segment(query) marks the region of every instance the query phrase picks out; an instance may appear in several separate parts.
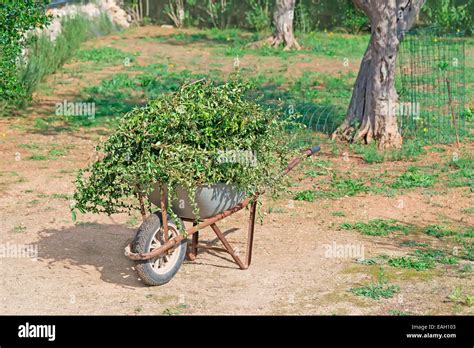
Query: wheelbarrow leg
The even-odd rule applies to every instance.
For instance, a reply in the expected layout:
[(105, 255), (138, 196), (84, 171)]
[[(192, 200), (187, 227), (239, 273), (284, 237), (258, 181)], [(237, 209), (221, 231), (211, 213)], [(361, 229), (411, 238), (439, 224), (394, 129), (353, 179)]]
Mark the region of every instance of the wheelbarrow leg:
[(256, 209), (257, 201), (255, 200), (251, 205), (250, 210), (250, 214), (248, 232), (247, 246), (246, 255), (246, 264), (247, 268), (250, 266), (252, 257), (253, 245), (254, 231), (255, 225)]
[(211, 224), (210, 226), (213, 230), (228, 252), (239, 266), (242, 270), (244, 270), (248, 268), (235, 253), (232, 247), (226, 239), (224, 235), (220, 230), (215, 224)]
[[(197, 259), (198, 251), (199, 235), (199, 231), (196, 232), (192, 234), (192, 239), (191, 244), (188, 248), (188, 251), (187, 256), (190, 261), (195, 261), (196, 257)], [(195, 222), (193, 222), (193, 226), (195, 226), (198, 224)]]

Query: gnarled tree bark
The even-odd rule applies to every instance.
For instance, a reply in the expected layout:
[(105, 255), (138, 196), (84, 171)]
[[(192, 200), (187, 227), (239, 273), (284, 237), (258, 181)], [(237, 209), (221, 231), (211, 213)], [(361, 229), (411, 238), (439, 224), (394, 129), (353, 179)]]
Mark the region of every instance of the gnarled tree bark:
[(377, 141), (381, 149), (392, 147), (400, 147), (402, 143), (402, 138), (397, 126), (396, 105), (398, 97), (395, 88), (395, 81), (396, 61), (399, 44), (405, 32), (411, 28), (425, 0), (353, 0), (356, 6), (363, 10), (371, 20), (371, 38), (367, 49), (364, 55), (354, 87), (350, 104), (344, 122), (333, 134), (333, 138), (341, 138), (352, 142), (363, 141), (367, 143)]
[(251, 47), (259, 47), (263, 45), (268, 45), (272, 47), (278, 47), (283, 44), (285, 45), (285, 50), (295, 49), (300, 50), (301, 48), (294, 35), (293, 23), (294, 19), (295, 4), (296, 0), (276, 0), (276, 4), (273, 16), (274, 32), (268, 39), (252, 44)]

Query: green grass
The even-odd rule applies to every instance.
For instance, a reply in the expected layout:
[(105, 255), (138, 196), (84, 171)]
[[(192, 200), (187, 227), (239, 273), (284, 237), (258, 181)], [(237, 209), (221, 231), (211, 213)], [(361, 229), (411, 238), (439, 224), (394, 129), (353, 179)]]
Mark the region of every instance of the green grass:
[(265, 38), (269, 33), (253, 33), (239, 29), (227, 29), (223, 30), (215, 29), (202, 30), (198, 33), (179, 33), (166, 36), (157, 36), (144, 38), (145, 41), (155, 41), (166, 42), (174, 44), (187, 45), (197, 43), (202, 43), (215, 48), (217, 55), (237, 56), (242, 57), (246, 55), (267, 56), (276, 56), (287, 59), (291, 57), (298, 57), (304, 54), (309, 55), (323, 56), (341, 60), (341, 67), (343, 58), (349, 58), (349, 64), (358, 64), (366, 49), (369, 39), (369, 35), (351, 35), (336, 33), (313, 32), (304, 34), (298, 32), (298, 40), (303, 46), (303, 51), (285, 51), (279, 48), (273, 48), (266, 46), (258, 48), (249, 48), (248, 44)]
[(442, 238), (447, 236), (451, 236), (456, 234), (456, 232), (449, 230), (448, 230), (441, 226), (437, 225), (430, 225), (425, 227), (425, 233), (431, 236), (433, 236), (437, 238)]
[(81, 50), (75, 55), (75, 59), (82, 61), (88, 61), (93, 62), (101, 66), (116, 64), (125, 64), (126, 60), (133, 62), (139, 54), (138, 52), (132, 54), (128, 53), (116, 48), (112, 47), (99, 47), (101, 48), (83, 49)]
[(392, 298), (400, 290), (400, 286), (389, 284), (385, 276), (382, 268), (380, 268), (378, 278), (376, 281), (370, 283), (366, 286), (355, 288), (351, 288), (350, 291), (357, 296), (361, 296), (370, 298), (376, 300), (383, 298)]
[(183, 313), (188, 307), (188, 305), (184, 304), (179, 304), (173, 307), (169, 308), (168, 308), (163, 311), (163, 315), (173, 316), (174, 315), (179, 315)]
[(451, 293), (448, 297), (452, 302), (470, 307), (474, 306), (474, 295), (472, 295), (463, 291), (460, 287), (456, 287)]
[(13, 228), (13, 232), (16, 233), (22, 233), (26, 232), (26, 227), (24, 225), (20, 224), (18, 225)]
[(56, 149), (58, 148), (49, 150), (48, 155), (51, 158), (57, 158), (55, 157), (65, 156), (67, 153), (68, 152), (64, 149)]
[(368, 145), (356, 144), (351, 145), (351, 149), (356, 153), (362, 156), (362, 158), (365, 162), (369, 164), (380, 163), (387, 161), (412, 161), (416, 160), (419, 156), (425, 153), (421, 142), (410, 139), (404, 141), (401, 149), (396, 149), (388, 150), (384, 152), (379, 150), (376, 143), (374, 142)]
[(458, 264), (458, 258), (450, 255), (446, 255), (443, 251), (436, 249), (419, 249), (421, 250), (416, 250), (414, 254), (419, 260), (423, 260), (429, 263), (435, 263), (453, 265)]
[(442, 153), (446, 152), (446, 149), (444, 148), (436, 147), (432, 147), (428, 149), (429, 152)]
[(376, 258), (368, 258), (366, 259), (359, 259), (355, 260), (356, 263), (364, 265), (374, 265), (378, 263), (378, 259)]
[(336, 212), (332, 212), (332, 216), (339, 217), (345, 217), (346, 215), (347, 214), (343, 211), (334, 211)]
[(71, 200), (72, 199), (72, 195), (68, 194), (63, 194), (56, 193), (51, 195), (51, 197), (54, 199)]
[(328, 172), (324, 170), (318, 170), (310, 169), (312, 170), (308, 170), (305, 174), (305, 176), (313, 178), (320, 176), (323, 176), (327, 174)]
[(81, 43), (88, 39), (93, 37), (110, 33), (114, 27), (108, 16), (104, 14), (99, 19), (94, 21), (90, 20), (85, 16), (78, 15), (73, 18), (66, 18), (62, 20), (62, 31), (54, 43), (50, 41), (47, 36), (41, 36), (30, 45), (28, 61), (24, 69), (21, 73), (21, 83), (25, 85), (30, 95), (36, 89), (45, 76), (52, 74), (74, 55), (80, 47)]
[(361, 193), (365, 193), (369, 191), (368, 187), (365, 185), (364, 181), (360, 179), (344, 178), (339, 178), (334, 174), (332, 179), (331, 186), (333, 190), (329, 193), (334, 197), (344, 197), (346, 196), (351, 197)]
[(378, 150), (376, 142), (368, 145), (355, 144), (357, 145), (351, 145), (351, 148), (358, 154), (362, 155), (362, 159), (367, 163), (369, 164), (380, 163), (384, 161), (385, 157), (384, 153)]
[(48, 160), (48, 157), (44, 155), (34, 154), (36, 155), (32, 155), (28, 157), (27, 156), (27, 160), (36, 161), (44, 161)]
[(412, 166), (404, 173), (397, 177), (395, 181), (392, 185), (392, 188), (398, 189), (403, 188), (408, 189), (406, 188), (427, 187), (431, 187), (436, 181), (438, 175), (432, 174), (424, 173), (417, 167)]
[(313, 202), (316, 198), (316, 192), (311, 190), (304, 190), (296, 193), (294, 197), (294, 200), (300, 201)]
[[(187, 70), (177, 71), (173, 71), (169, 70), (167, 65), (161, 64), (153, 64), (146, 67), (133, 67), (141, 73), (133, 77), (126, 73), (118, 73), (109, 78), (102, 81), (99, 85), (87, 87), (82, 91), (82, 99), (86, 102), (93, 102), (96, 106), (96, 115), (95, 120), (87, 122), (78, 118), (71, 119), (70, 122), (80, 123), (80, 125), (89, 126), (93, 125), (105, 117), (120, 117), (127, 112), (131, 111), (134, 107), (142, 105), (149, 99), (153, 99), (158, 96), (163, 94), (177, 91), (182, 84), (186, 82), (197, 80), (205, 76), (200, 74), (194, 74)], [(112, 124), (116, 121), (111, 120)]]
[(388, 265), (397, 268), (412, 269), (418, 271), (424, 271), (432, 269), (438, 264), (449, 265), (455, 265), (459, 264), (459, 257), (448, 255), (441, 250), (427, 248), (425, 249), (418, 249), (413, 253), (409, 255), (392, 257), (387, 255), (381, 255), (367, 259), (360, 259), (355, 261), (359, 264), (370, 265)]
[(448, 163), (448, 169), (450, 172), (448, 175), (448, 187), (470, 187), (471, 192), (474, 192), (474, 156), (470, 156), (466, 157), (455, 159), (457, 160), (451, 159)]
[(418, 271), (422, 270), (426, 270), (430, 269), (434, 267), (434, 263), (427, 259), (425, 259), (415, 258), (407, 256), (401, 256), (403, 257), (398, 257), (390, 258), (388, 262), (389, 265), (398, 268), (403, 268), (414, 269)]
[(365, 223), (361, 222), (351, 223), (346, 222), (340, 225), (340, 228), (344, 230), (355, 230), (359, 232), (364, 235), (373, 236), (385, 236), (389, 235), (394, 232), (402, 232), (407, 234), (409, 230), (409, 226), (402, 225), (391, 219), (386, 220), (382, 219), (374, 219)]
[(30, 150), (36, 150), (40, 149), (40, 145), (36, 143), (29, 143), (27, 144), (20, 144), (19, 147), (22, 148)]

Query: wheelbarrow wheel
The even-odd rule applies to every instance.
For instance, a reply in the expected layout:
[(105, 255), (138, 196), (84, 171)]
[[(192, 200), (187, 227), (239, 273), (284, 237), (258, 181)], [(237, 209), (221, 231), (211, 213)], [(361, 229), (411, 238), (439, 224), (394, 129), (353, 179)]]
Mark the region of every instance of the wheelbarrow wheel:
[[(145, 284), (153, 286), (162, 285), (170, 281), (178, 271), (186, 255), (187, 241), (186, 238), (175, 247), (153, 259), (137, 261), (135, 267), (140, 278)], [(134, 241), (132, 244), (132, 249), (134, 253), (146, 253), (150, 252), (164, 244), (164, 232), (162, 228), (161, 213), (154, 213), (147, 218), (142, 224), (138, 230)], [(168, 223), (169, 239), (179, 234), (179, 230), (173, 220), (168, 215)]]

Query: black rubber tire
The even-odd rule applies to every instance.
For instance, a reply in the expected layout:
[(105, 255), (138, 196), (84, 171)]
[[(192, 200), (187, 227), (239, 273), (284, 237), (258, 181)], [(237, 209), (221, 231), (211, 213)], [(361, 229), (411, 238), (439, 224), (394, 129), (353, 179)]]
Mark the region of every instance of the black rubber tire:
[[(165, 284), (171, 280), (178, 271), (186, 255), (187, 244), (187, 240), (183, 239), (175, 248), (174, 252), (178, 254), (174, 261), (174, 264), (166, 266), (170, 268), (164, 273), (160, 274), (154, 271), (153, 265), (156, 259), (136, 261), (135, 267), (139, 276), (144, 283), (151, 286), (156, 286)], [(161, 217), (161, 213), (154, 213), (147, 218), (138, 229), (136, 236), (132, 244), (132, 252), (137, 253), (146, 253), (150, 251), (150, 247), (154, 237), (158, 233), (160, 233), (161, 241), (163, 236)], [(168, 225), (171, 232), (173, 230), (179, 233), (176, 225), (169, 215), (168, 218)]]

